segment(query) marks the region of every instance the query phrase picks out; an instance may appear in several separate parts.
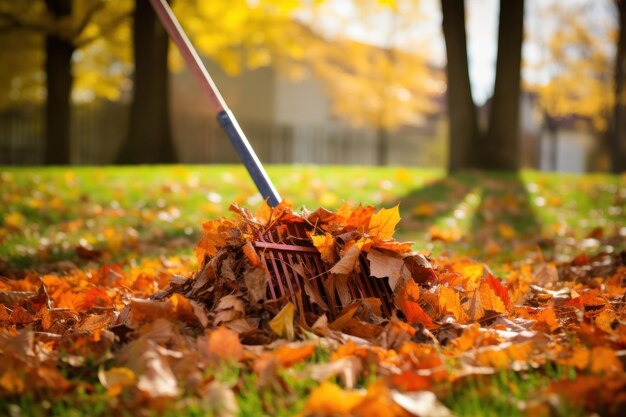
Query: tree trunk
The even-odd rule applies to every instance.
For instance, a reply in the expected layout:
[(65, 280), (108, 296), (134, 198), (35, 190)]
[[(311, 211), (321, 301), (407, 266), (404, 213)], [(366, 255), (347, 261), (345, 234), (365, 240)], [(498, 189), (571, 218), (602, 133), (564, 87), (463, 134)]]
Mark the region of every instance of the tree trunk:
[(442, 24), (446, 46), (447, 62), (447, 103), (449, 123), (449, 147), (448, 170), (453, 171), (475, 167), (478, 149), (478, 141), (479, 133), (475, 106), (473, 101), (469, 76), (469, 69), (466, 45), (465, 10), (463, 0), (441, 0), (443, 19)]
[(520, 127), (519, 123), (520, 97), (521, 54), (523, 33), (524, 0), (501, 0), (500, 5), (498, 37), (498, 46), (495, 84), (487, 135), (483, 150), (482, 168), (517, 171), (520, 166)]
[[(71, 69), (71, 59), (75, 48), (72, 42), (63, 38), (56, 34), (47, 34), (45, 41), (45, 65), (47, 96), (45, 110), (45, 124), (46, 128), (45, 135), (46, 139), (44, 160), (45, 164), (61, 165), (70, 163), (70, 148), (71, 140), (70, 136), (71, 94), (73, 79)], [(72, 0), (46, 0), (46, 6), (49, 12), (57, 19), (67, 18), (72, 12)]]
[(549, 143), (549, 163), (548, 168), (553, 171), (558, 171), (558, 131), (556, 126), (547, 128)]
[(389, 137), (388, 130), (382, 126), (377, 129), (377, 166), (384, 166), (388, 164), (389, 146)]
[(169, 40), (167, 35), (147, 0), (136, 0), (134, 15), (133, 42), (135, 66), (133, 79), (134, 93), (131, 105), (129, 125), (127, 137), (118, 156), (118, 162), (123, 164), (146, 163), (165, 163), (176, 162), (177, 158), (172, 140), (169, 112), (169, 78), (167, 60)]
[(611, 136), (611, 168), (614, 173), (620, 173), (626, 171), (626, 126), (623, 125), (626, 123), (624, 100), (626, 79), (626, 0), (614, 0), (618, 9), (618, 16), (619, 26), (617, 42), (617, 48), (614, 73), (614, 91), (615, 99), (613, 121), (613, 130)]

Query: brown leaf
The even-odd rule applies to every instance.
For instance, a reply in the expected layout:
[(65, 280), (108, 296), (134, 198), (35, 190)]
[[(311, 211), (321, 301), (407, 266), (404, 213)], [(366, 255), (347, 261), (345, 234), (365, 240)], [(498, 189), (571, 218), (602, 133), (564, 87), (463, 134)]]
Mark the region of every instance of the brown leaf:
[(343, 254), (340, 260), (331, 268), (329, 272), (333, 274), (350, 274), (355, 268), (355, 266), (358, 261), (360, 253), (359, 247), (355, 244), (352, 244)]
[(405, 267), (403, 259), (382, 251), (375, 249), (371, 249), (368, 254), (367, 257), (370, 267), (370, 275), (379, 278), (388, 278), (389, 285), (392, 290), (393, 291), (401, 278), (406, 279), (410, 278), (409, 270)]
[(248, 291), (248, 297), (250, 302), (254, 303), (265, 299), (268, 282), (268, 275), (266, 270), (260, 267), (254, 267), (244, 271), (244, 279), (245, 285)]
[(159, 397), (176, 397), (180, 392), (176, 378), (168, 362), (167, 357), (160, 352), (155, 348), (150, 348), (142, 353), (141, 357), (143, 370), (139, 375), (137, 384), (137, 388), (142, 391), (150, 397), (154, 398)]

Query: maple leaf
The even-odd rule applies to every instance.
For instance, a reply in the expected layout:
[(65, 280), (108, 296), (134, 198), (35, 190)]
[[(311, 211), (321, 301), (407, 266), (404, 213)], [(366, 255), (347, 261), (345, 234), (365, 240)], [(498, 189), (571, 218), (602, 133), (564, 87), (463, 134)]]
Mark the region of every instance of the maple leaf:
[(203, 235), (196, 248), (196, 254), (197, 260), (200, 265), (203, 263), (205, 256), (214, 256), (217, 252), (218, 248), (223, 246), (234, 236), (238, 235), (238, 230), (235, 223), (226, 219), (219, 219), (205, 222), (202, 226), (203, 230)]
[(290, 340), (295, 339), (295, 333), (293, 324), (295, 307), (294, 303), (288, 302), (281, 310), (269, 323), (270, 329), (280, 337), (284, 337)]
[(382, 240), (392, 238), (395, 232), (395, 228), (398, 222), (400, 221), (399, 206), (397, 205), (390, 209), (385, 209), (383, 208), (379, 211), (371, 216), (368, 229), (370, 235)]
[(404, 314), (406, 318), (409, 323), (420, 323), (424, 325), (427, 329), (434, 329), (438, 327), (437, 325), (433, 323), (432, 319), (421, 307), (417, 302), (411, 301), (407, 299), (403, 299), (400, 303), (399, 307)]

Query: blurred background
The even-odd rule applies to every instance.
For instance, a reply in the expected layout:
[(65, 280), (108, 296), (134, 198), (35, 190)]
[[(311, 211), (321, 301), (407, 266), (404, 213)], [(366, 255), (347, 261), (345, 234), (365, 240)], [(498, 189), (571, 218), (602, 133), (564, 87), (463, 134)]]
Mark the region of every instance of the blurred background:
[[(626, 63), (626, 3), (621, 0), (360, 0), (172, 0), (170, 4), (263, 163), (299, 163), (426, 166), (458, 170), (472, 168), (510, 170), (525, 168), (574, 172), (601, 171), (623, 172), (626, 168), (626, 120), (623, 103)], [(184, 163), (230, 163), (239, 161), (174, 45), (170, 43), (147, 0), (0, 0), (0, 165)]]

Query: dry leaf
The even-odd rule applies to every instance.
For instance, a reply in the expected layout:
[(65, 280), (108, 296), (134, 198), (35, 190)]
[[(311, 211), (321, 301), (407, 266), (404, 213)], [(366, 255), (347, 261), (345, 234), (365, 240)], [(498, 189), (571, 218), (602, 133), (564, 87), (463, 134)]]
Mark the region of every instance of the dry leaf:
[(273, 332), (277, 334), (279, 337), (283, 337), (292, 340), (295, 338), (295, 333), (293, 324), (295, 307), (293, 303), (290, 302), (285, 305), (277, 315), (269, 322), (269, 326)]

